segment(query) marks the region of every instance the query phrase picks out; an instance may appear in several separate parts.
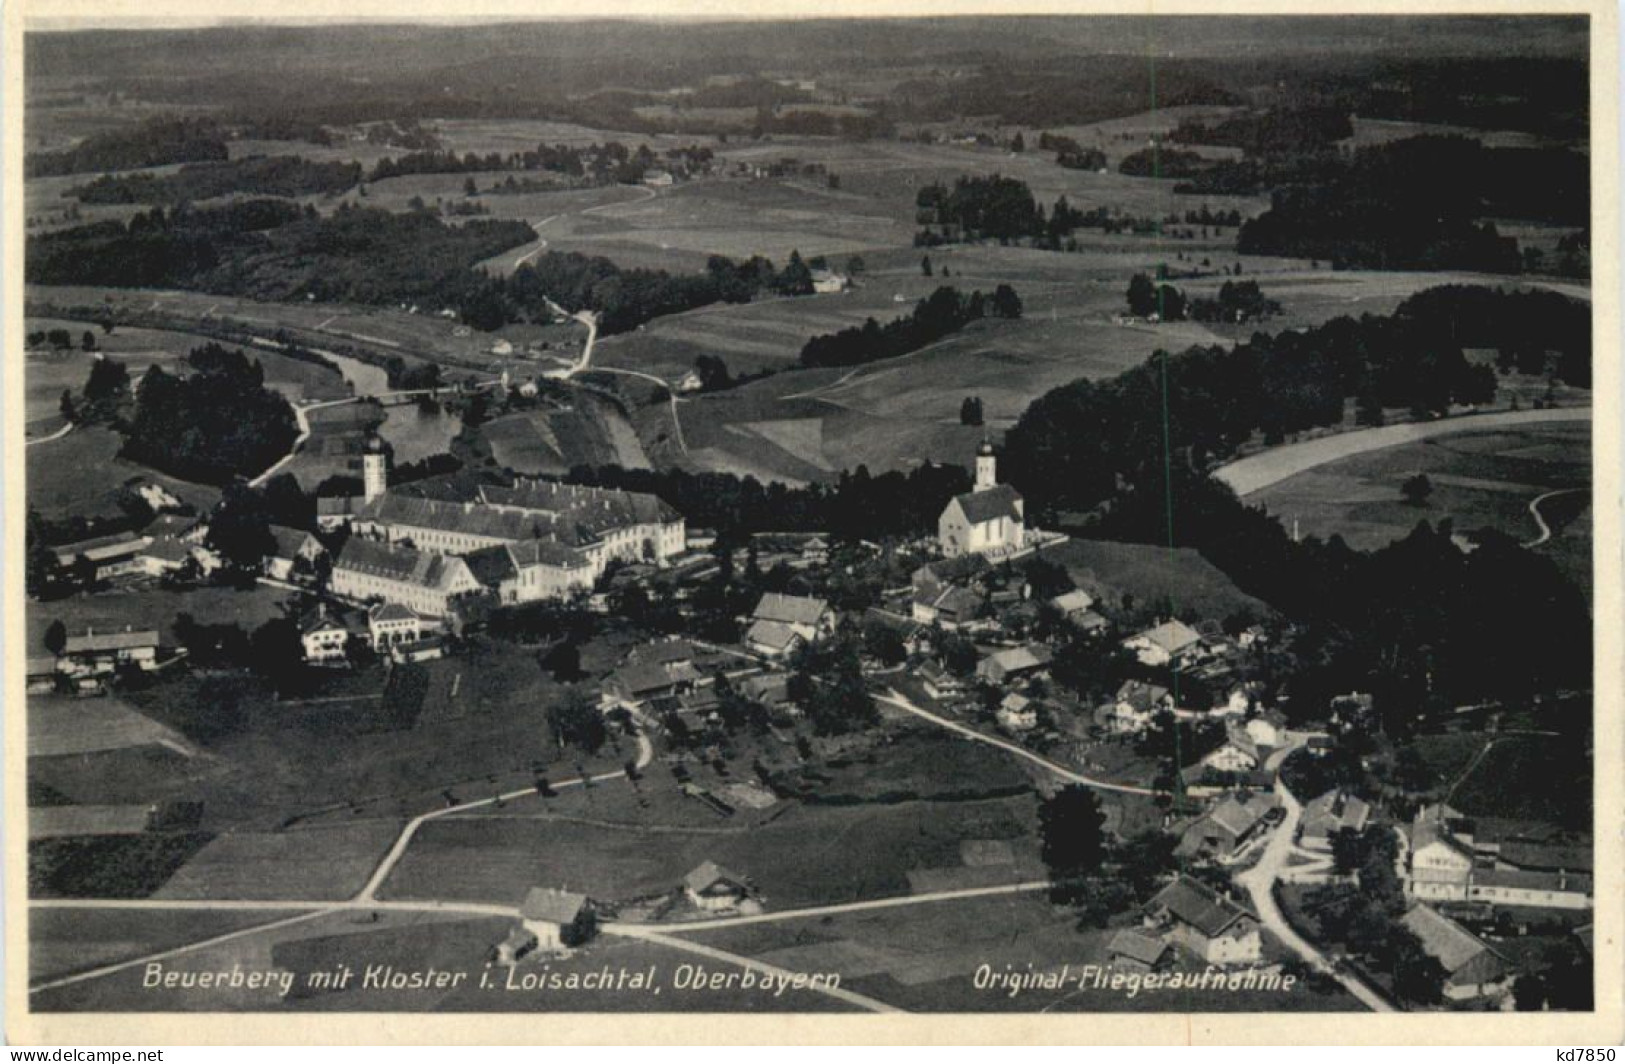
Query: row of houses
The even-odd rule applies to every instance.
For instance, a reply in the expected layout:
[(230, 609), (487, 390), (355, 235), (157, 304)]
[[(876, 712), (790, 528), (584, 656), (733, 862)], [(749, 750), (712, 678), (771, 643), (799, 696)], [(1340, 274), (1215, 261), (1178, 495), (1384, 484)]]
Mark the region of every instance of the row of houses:
[(1486, 903), (1492, 905), (1579, 910), (1593, 907), (1592, 853), (1589, 840), (1565, 840), (1549, 826), (1491, 818), (1471, 819), (1443, 803), (1422, 808), (1406, 830), (1401, 831), (1400, 873), (1408, 896), (1422, 901)]

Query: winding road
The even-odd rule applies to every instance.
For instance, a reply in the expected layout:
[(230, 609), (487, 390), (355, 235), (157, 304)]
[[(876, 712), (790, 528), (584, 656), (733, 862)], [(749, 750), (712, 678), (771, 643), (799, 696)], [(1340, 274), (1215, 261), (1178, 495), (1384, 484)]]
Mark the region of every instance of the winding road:
[(1589, 488), (1567, 488), (1547, 492), (1535, 498), (1528, 504), (1528, 508), (1540, 531), (1535, 538), (1525, 542), (1523, 546), (1527, 548), (1539, 546), (1547, 542), (1552, 537), (1553, 532), (1538, 508), (1543, 501), (1559, 496), (1579, 492), (1589, 492)]

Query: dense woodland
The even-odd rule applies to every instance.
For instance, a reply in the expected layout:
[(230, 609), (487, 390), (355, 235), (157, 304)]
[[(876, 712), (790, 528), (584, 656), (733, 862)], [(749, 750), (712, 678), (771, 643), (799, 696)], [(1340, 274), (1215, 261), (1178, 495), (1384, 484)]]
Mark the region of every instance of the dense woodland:
[(234, 477), (259, 473), (287, 453), (298, 433), (293, 411), (281, 395), (264, 387), (262, 367), (239, 351), (211, 343), (190, 352), (186, 361), (191, 373), (178, 377), (156, 366), (146, 371), (127, 424), (119, 426), (125, 437), (125, 456), (182, 478), (211, 483), (227, 483)]
[(911, 353), (957, 331), (971, 322), (985, 317), (1018, 318), (1023, 308), (1019, 297), (1009, 285), (1000, 285), (990, 299), (977, 290), (966, 296), (950, 286), (942, 286), (917, 304), (913, 312), (881, 326), (874, 318), (867, 318), (863, 325), (813, 337), (804, 346), (799, 356), (799, 363), (806, 368), (857, 365)]
[(339, 193), (354, 187), (361, 178), (361, 164), (337, 162), (317, 163), (293, 156), (253, 157), (229, 161), (189, 164), (172, 174), (104, 174), (70, 193), (85, 204), (157, 204), (167, 206), (235, 194), (286, 197)]

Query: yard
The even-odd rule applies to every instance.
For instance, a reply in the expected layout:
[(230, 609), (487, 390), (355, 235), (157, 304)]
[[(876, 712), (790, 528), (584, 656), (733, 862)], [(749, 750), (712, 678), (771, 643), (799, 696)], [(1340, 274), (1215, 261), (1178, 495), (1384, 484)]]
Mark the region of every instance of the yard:
[(1171, 611), (1182, 615), (1188, 612), (1207, 619), (1220, 620), (1237, 611), (1247, 611), (1261, 617), (1272, 613), (1268, 606), (1238, 589), (1233, 582), (1192, 548), (1172, 549), (1150, 545), (1075, 538), (1042, 552), (1041, 556), (1064, 566), (1074, 583), (1108, 606), (1146, 609), (1157, 603), (1166, 603)]

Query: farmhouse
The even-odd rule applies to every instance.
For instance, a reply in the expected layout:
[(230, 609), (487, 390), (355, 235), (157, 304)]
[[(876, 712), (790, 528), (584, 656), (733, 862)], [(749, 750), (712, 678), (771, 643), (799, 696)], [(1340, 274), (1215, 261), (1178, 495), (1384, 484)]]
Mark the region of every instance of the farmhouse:
[(287, 581), (294, 577), (296, 568), (302, 562), (308, 565), (327, 552), (313, 534), (307, 531), (272, 525), (270, 531), (275, 543), (275, 550), (264, 558), (264, 568), (266, 575), (279, 580)]
[(1200, 759), (1200, 764), (1210, 767), (1222, 772), (1246, 772), (1257, 768), (1260, 763), (1260, 748), (1243, 728), (1237, 728), (1232, 722), (1227, 728), (1227, 734), (1224, 743)]
[(1346, 829), (1357, 832), (1363, 830), (1369, 819), (1370, 808), (1367, 802), (1336, 788), (1311, 801), (1305, 806), (1300, 826), (1299, 841), (1307, 849), (1326, 852), (1331, 850), (1332, 837), (1339, 831)]
[(1115, 733), (1136, 733), (1144, 730), (1159, 711), (1172, 711), (1174, 704), (1172, 695), (1166, 687), (1137, 680), (1127, 680), (1120, 686), (1112, 702), (1103, 707), (1099, 715), (1101, 722)]
[(814, 292), (818, 294), (831, 294), (843, 291), (848, 287), (849, 277), (828, 269), (813, 269), (811, 273)]
[(70, 635), (66, 640), (59, 663), (59, 670), (72, 677), (109, 675), (123, 665), (132, 665), (145, 671), (155, 670), (160, 642), (158, 633), (153, 630), (135, 630), (127, 625), (123, 630), (100, 632), (90, 629), (79, 635)]
[(451, 612), (453, 600), (458, 596), (479, 590), (480, 586), (463, 560), (456, 556), (425, 553), (413, 549), (352, 536), (344, 545), (334, 565), (330, 587), (334, 594), (361, 602), (381, 601), (399, 604), (431, 617), (441, 617)]
[(1107, 960), (1115, 968), (1135, 972), (1144, 973), (1161, 969), (1170, 961), (1172, 950), (1166, 942), (1132, 929), (1124, 929), (1117, 932), (1107, 945)]
[(1278, 800), (1272, 795), (1254, 794), (1244, 797), (1229, 795), (1186, 830), (1175, 850), (1177, 856), (1209, 856), (1224, 859), (1232, 856), (1248, 843), (1261, 835), (1267, 826), (1269, 814), (1278, 807)]
[(1163, 940), (1185, 948), (1208, 963), (1219, 965), (1257, 962), (1260, 958), (1262, 942), (1258, 918), (1247, 907), (1224, 896), (1197, 880), (1182, 875), (1159, 893), (1145, 906), (1145, 925), (1158, 931)]
[(367, 631), (372, 647), (381, 653), (393, 647), (417, 642), (436, 627), (435, 623), (406, 606), (397, 603), (389, 602), (375, 605), (367, 612)]
[(751, 650), (769, 657), (784, 657), (800, 644), (816, 642), (834, 630), (836, 619), (834, 610), (823, 599), (770, 592), (764, 593), (752, 615), (752, 623), (746, 634), (745, 643)]
[(150, 543), (150, 538), (125, 531), (52, 548), (51, 551), (59, 568), (66, 569), (76, 565), (82, 557), (92, 567), (94, 578), (98, 580), (143, 570), (140, 554)]
[(1446, 807), (1434, 806), (1421, 809), (1411, 827), (1408, 839), (1405, 884), (1406, 893), (1413, 898), (1428, 900), (1466, 901), (1473, 868), (1473, 855), (1470, 847), (1458, 841), (1448, 827), (1444, 817)]
[(1424, 952), (1438, 961), (1447, 974), (1442, 993), (1447, 1001), (1463, 1001), (1503, 995), (1510, 988), (1511, 972), (1503, 957), (1481, 940), (1452, 920), (1425, 904), (1416, 904), (1406, 913), (1400, 922), (1417, 937)]
[(1031, 730), (1038, 725), (1037, 704), (1023, 695), (1012, 692), (1002, 700), (996, 712), (997, 724), (1006, 731), (1014, 733)]
[(948, 630), (957, 630), (975, 622), (981, 614), (985, 605), (984, 597), (971, 589), (950, 585), (940, 589), (915, 593), (911, 605), (911, 615), (915, 621), (925, 624), (936, 624)]
[(1175, 618), (1129, 637), (1122, 642), (1123, 647), (1135, 653), (1141, 664), (1154, 667), (1177, 664), (1194, 653), (1201, 646), (1201, 637), (1196, 631)]
[(352, 631), (351, 627), (339, 618), (328, 614), (324, 605), (302, 619), (300, 626), (301, 649), (306, 663), (319, 664), (341, 663), (347, 660), (347, 648)]
[(981, 659), (976, 666), (976, 676), (992, 683), (1009, 683), (1039, 675), (1049, 666), (1052, 651), (1046, 646), (1039, 643), (1028, 646), (1011, 648), (998, 651)]
[(1538, 825), (1469, 820), (1446, 805), (1436, 805), (1422, 808), (1409, 830), (1403, 872), (1407, 895), (1420, 900), (1467, 901), (1498, 905), (1580, 910), (1592, 907), (1593, 889), (1590, 848), (1519, 838), (1515, 833), (1539, 831)]
[(1012, 486), (999, 484), (996, 477), (996, 460), (991, 444), (985, 440), (978, 451), (974, 491), (953, 497), (939, 517), (938, 528), (939, 547), (951, 557), (969, 554), (998, 555), (1019, 551), (1025, 542), (1024, 500)]
[(138, 559), (140, 570), (148, 576), (159, 577), (180, 571), (192, 556), (194, 548), (177, 539), (167, 538), (153, 539), (139, 551)]
[(534, 887), (528, 892), (520, 908), (521, 927), (536, 937), (537, 948), (557, 952), (583, 943), (591, 934), (592, 919), (589, 901), (584, 895), (553, 888)]
[(754, 891), (748, 880), (711, 861), (707, 860), (686, 875), (683, 881), (683, 895), (693, 906), (708, 912), (726, 912), (744, 909), (755, 910), (760, 909), (754, 898)]

